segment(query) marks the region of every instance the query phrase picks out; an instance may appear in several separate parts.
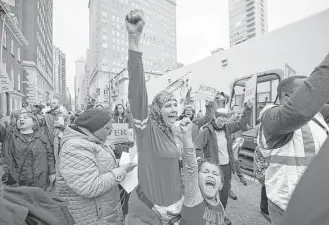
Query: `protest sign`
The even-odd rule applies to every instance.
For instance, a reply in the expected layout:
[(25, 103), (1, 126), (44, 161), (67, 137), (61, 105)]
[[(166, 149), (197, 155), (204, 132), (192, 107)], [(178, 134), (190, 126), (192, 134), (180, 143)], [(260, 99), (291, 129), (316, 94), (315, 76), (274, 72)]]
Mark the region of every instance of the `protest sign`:
[(255, 74), (246, 82), (245, 93), (244, 103), (246, 103), (251, 100), (252, 101), (256, 100), (255, 99), (256, 92), (257, 86), (257, 74)]
[(113, 130), (111, 134), (107, 137), (107, 140), (111, 142), (113, 144), (124, 143), (129, 141), (129, 133), (128, 124), (126, 123), (113, 123), (112, 126), (113, 126)]

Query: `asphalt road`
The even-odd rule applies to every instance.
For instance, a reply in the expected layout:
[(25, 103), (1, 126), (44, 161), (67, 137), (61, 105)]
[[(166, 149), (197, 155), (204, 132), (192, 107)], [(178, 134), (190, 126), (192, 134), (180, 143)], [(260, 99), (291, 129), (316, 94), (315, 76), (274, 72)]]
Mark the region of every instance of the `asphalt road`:
[[(246, 186), (242, 185), (233, 175), (232, 180), (232, 188), (233, 192), (237, 195), (238, 199), (235, 201), (229, 198), (228, 204), (226, 210), (227, 216), (231, 221), (233, 225), (271, 225), (267, 220), (266, 221), (260, 212), (260, 206), (259, 208), (260, 198), (260, 193), (261, 185), (258, 183), (250, 179), (247, 179), (248, 185)], [(126, 223), (127, 225), (127, 220)]]
[(242, 185), (233, 175), (232, 180), (232, 188), (233, 192), (237, 195), (238, 199), (236, 201), (229, 199), (226, 210), (227, 216), (231, 221), (233, 225), (270, 225), (270, 223), (264, 218), (260, 212), (260, 208), (259, 205), (260, 201), (260, 197), (261, 185), (249, 179), (247, 180), (248, 184), (247, 186)]

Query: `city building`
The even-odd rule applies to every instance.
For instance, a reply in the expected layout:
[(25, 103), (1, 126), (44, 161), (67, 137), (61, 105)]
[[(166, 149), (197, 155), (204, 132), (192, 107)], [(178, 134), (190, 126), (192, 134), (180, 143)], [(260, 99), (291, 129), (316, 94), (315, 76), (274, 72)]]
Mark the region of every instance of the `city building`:
[(14, 11), (15, 3), (7, 4), (0, 0), (0, 17), (1, 15), (0, 24), (1, 43), (0, 46), (0, 58), (1, 60), (0, 65), (0, 69), (2, 86), (0, 92), (0, 102), (1, 114), (4, 116), (9, 116), (10, 112), (17, 109), (20, 109), (25, 96), (22, 83), (23, 71), (23, 48), (29, 44), (22, 32), (22, 27), (19, 23)]
[(230, 47), (241, 43), (265, 33), (268, 31), (268, 21), (267, 4), (267, 0), (229, 0), (229, 25), (230, 43)]
[(84, 99), (82, 94), (80, 94), (84, 91), (82, 87), (82, 81), (88, 77), (84, 76), (86, 75), (85, 71), (86, 65), (85, 61), (83, 57), (82, 57), (76, 61), (75, 64), (75, 75), (74, 79), (75, 93), (75, 108), (77, 109), (81, 109), (84, 103)]
[(72, 98), (69, 88), (66, 88), (65, 93), (65, 100), (63, 104), (63, 105), (68, 111), (72, 111)]
[(176, 38), (176, 2), (173, 0), (145, 0), (141, 1), (137, 0), (108, 1), (100, 0), (90, 0), (88, 5), (89, 9), (89, 30), (90, 70), (90, 94), (96, 96), (96, 102), (101, 102), (106, 104), (110, 104), (107, 90), (110, 79), (127, 67), (128, 51), (128, 45), (127, 32), (125, 26), (125, 15), (129, 10), (137, 8), (143, 10), (146, 24), (141, 41), (145, 71), (162, 74), (169, 70), (173, 70), (177, 68)]
[(58, 48), (54, 46), (53, 47), (53, 95), (60, 99), (60, 103), (64, 103), (65, 99), (66, 91), (66, 55)]
[(18, 20), (22, 25), (23, 33), (30, 45), (25, 46), (24, 51), (23, 65), (24, 71), (23, 77), (24, 89), (26, 96), (26, 101), (32, 104), (48, 102), (53, 95), (53, 0), (42, 1), (36, 0), (15, 0), (16, 4), (15, 9), (17, 14)]
[[(111, 79), (110, 86), (110, 90), (112, 102), (115, 104), (121, 104), (125, 105), (128, 101), (128, 90), (129, 78), (128, 71), (125, 67), (122, 71), (117, 74)], [(153, 79), (160, 77), (162, 74), (150, 72), (145, 72), (145, 78), (146, 82), (147, 82)]]

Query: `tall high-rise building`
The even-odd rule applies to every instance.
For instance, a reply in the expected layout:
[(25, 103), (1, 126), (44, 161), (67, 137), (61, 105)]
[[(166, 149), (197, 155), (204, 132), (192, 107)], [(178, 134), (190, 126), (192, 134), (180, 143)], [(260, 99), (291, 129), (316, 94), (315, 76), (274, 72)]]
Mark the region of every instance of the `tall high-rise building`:
[(38, 0), (16, 0), (16, 8), (18, 16), (18, 19), (22, 25), (23, 32), (29, 44), (24, 49), (24, 58), (23, 64), (24, 70), (23, 79), (24, 83), (27, 87), (26, 93), (27, 97), (27, 102), (32, 103), (46, 102), (53, 96), (53, 27), (53, 0), (42, 1)]
[(59, 100), (64, 100), (63, 96), (65, 96), (66, 92), (66, 55), (59, 48), (54, 46), (53, 49), (53, 91), (55, 96), (60, 96), (63, 98)]
[(267, 0), (229, 0), (229, 21), (230, 43), (230, 47), (241, 43), (258, 36), (263, 34), (267, 32), (268, 28)]
[(128, 51), (128, 42), (127, 33), (125, 25), (125, 15), (132, 9), (139, 9), (143, 11), (146, 24), (141, 41), (141, 47), (143, 52), (144, 68), (146, 72), (150, 72), (163, 73), (168, 70), (176, 69), (177, 65), (176, 40), (176, 4), (175, 0), (115, 0), (111, 1), (101, 0), (89, 0), (89, 42), (91, 74), (90, 78), (90, 93), (92, 97), (95, 93), (98, 102), (109, 102), (109, 78), (114, 76), (127, 67)]
[(84, 101), (83, 97), (81, 93), (85, 90), (82, 89), (82, 82), (85, 77), (85, 69), (86, 65), (85, 61), (83, 57), (82, 57), (76, 61), (75, 62), (75, 75), (74, 79), (75, 91), (75, 108), (77, 109), (81, 109), (84, 102)]

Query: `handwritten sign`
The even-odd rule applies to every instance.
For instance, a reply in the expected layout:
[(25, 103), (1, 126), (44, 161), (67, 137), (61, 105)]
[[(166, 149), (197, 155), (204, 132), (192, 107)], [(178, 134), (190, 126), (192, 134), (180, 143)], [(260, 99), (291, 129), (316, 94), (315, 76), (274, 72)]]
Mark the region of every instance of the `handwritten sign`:
[(0, 93), (8, 92), (13, 90), (13, 83), (10, 79), (7, 73), (6, 66), (5, 64), (1, 63), (0, 64)]
[(197, 89), (196, 88), (194, 93), (192, 89), (191, 98), (194, 100), (208, 100), (212, 101), (215, 98), (217, 91), (218, 93), (217, 89), (211, 86), (207, 85), (201, 84)]
[(113, 126), (113, 130), (111, 134), (107, 138), (107, 140), (114, 144), (127, 142), (129, 139), (129, 133), (128, 124), (126, 123), (113, 123), (112, 126)]
[(254, 101), (255, 99), (257, 84), (257, 74), (255, 74), (246, 82), (245, 93), (244, 103), (245, 103), (251, 100)]

